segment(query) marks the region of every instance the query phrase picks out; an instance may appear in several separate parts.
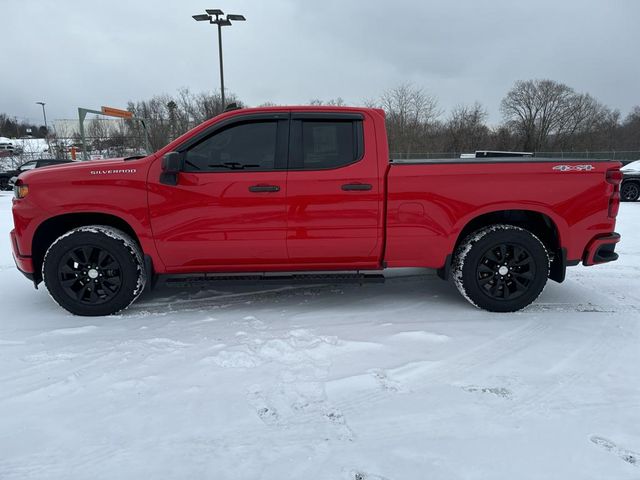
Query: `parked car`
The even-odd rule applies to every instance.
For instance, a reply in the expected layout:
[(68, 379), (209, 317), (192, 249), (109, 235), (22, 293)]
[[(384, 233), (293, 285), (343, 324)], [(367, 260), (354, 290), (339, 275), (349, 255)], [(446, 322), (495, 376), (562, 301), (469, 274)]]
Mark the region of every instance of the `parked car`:
[(2, 136), (3, 140), (0, 140), (0, 157), (4, 157), (9, 156), (18, 155), (22, 153), (22, 149), (7, 139), (5, 139)]
[(423, 267), (436, 269), (442, 279), (452, 279), (461, 294), (475, 306), (500, 313), (522, 309), (538, 298), (549, 278), (562, 283), (567, 266), (600, 264), (618, 260), (615, 248), (621, 237), (615, 231), (622, 177), (619, 162), (517, 157), (462, 159), (389, 160), (384, 111), (378, 109), (326, 107), (272, 107), (229, 111), (202, 124), (148, 157), (87, 162), (60, 166), (45, 173), (34, 169), (21, 175), (14, 191), (12, 245), (16, 265), (36, 286), (43, 280), (55, 302), (76, 315), (109, 315), (126, 308), (160, 276), (197, 279), (208, 282), (238, 280), (337, 282), (381, 281), (384, 268)]
[(640, 159), (627, 165), (621, 169), (624, 175), (621, 190), (621, 197), (623, 201), (632, 202), (638, 201), (640, 198)]
[(72, 162), (71, 160), (49, 159), (39, 159), (35, 160), (29, 161), (21, 165), (16, 169), (3, 172), (0, 172), (0, 190), (12, 190), (17, 179), (17, 178), (21, 173), (32, 169)]

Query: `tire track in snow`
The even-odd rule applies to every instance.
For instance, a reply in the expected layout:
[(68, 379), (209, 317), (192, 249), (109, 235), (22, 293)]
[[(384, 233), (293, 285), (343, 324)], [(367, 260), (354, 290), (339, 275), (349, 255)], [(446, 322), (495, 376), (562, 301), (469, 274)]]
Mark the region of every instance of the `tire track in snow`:
[[(373, 376), (378, 377), (383, 376), (385, 380), (395, 386), (395, 389), (375, 388), (368, 388), (353, 392), (348, 392), (350, 383), (359, 384), (363, 379), (367, 382), (364, 374), (331, 381), (332, 386), (339, 388), (343, 385), (348, 389), (346, 394), (341, 394), (342, 399), (334, 401), (344, 412), (360, 411), (367, 405), (387, 400), (394, 390), (401, 392), (419, 392), (432, 387), (434, 383), (441, 383), (452, 384), (505, 358), (536, 343), (550, 327), (550, 323), (539, 319), (529, 321), (525, 324), (457, 355), (437, 361), (418, 361), (399, 367), (391, 369), (377, 369), (373, 371)], [(372, 377), (370, 372), (366, 377)]]
[[(560, 374), (553, 383), (546, 388), (540, 388), (540, 384), (523, 391), (524, 395), (516, 397), (516, 403), (506, 409), (506, 414), (522, 416), (534, 413), (542, 407), (555, 410), (562, 401), (556, 398), (560, 392), (564, 391), (607, 368), (611, 361), (619, 352), (615, 347), (619, 345), (616, 341), (617, 329), (612, 329), (610, 324), (605, 321), (597, 333), (589, 336), (582, 348), (576, 350), (576, 354), (569, 358), (568, 365), (569, 372)], [(574, 409), (580, 406), (571, 402), (570, 408)], [(517, 397), (523, 397), (523, 400), (519, 401)]]

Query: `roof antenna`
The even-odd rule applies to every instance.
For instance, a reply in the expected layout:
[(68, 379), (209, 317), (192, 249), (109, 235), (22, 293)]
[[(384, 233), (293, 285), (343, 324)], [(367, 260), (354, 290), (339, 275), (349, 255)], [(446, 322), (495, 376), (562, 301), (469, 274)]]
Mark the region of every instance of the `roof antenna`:
[(227, 112), (241, 109), (241, 106), (240, 108), (236, 102), (228, 104), (224, 111)]

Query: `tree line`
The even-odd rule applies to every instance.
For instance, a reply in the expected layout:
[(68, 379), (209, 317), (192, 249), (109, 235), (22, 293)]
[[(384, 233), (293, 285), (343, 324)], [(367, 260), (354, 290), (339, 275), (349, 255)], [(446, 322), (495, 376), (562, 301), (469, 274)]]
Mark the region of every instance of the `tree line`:
[(42, 125), (37, 125), (27, 121), (19, 120), (15, 117), (11, 117), (5, 113), (0, 113), (0, 136), (8, 138), (20, 138), (26, 136), (32, 136), (36, 138), (44, 138), (46, 134), (46, 128)]
[[(385, 109), (390, 149), (393, 154), (405, 155), (470, 153), (480, 149), (537, 152), (551, 151), (555, 152), (640, 151), (640, 105), (634, 107), (624, 119), (620, 112), (603, 104), (588, 93), (580, 93), (565, 84), (551, 80), (517, 81), (501, 101), (502, 122), (496, 126), (489, 125), (487, 109), (479, 102), (468, 105), (458, 105), (445, 115), (436, 97), (409, 83), (385, 91), (379, 98), (362, 102), (365, 106)], [(153, 97), (149, 100), (129, 103), (128, 109), (136, 115), (151, 120), (151, 142), (154, 148), (159, 148), (191, 127), (222, 112), (223, 108), (219, 94), (193, 94), (188, 90), (181, 90), (175, 98), (167, 95)], [(311, 99), (309, 105), (345, 105), (345, 101), (339, 97), (327, 101)], [(245, 106), (238, 97), (232, 96), (229, 102)], [(274, 106), (268, 102), (260, 106)]]
[[(562, 83), (544, 79), (538, 80), (517, 81), (502, 99), (500, 106), (502, 121), (497, 125), (490, 125), (486, 108), (479, 102), (468, 105), (458, 105), (446, 113), (440, 106), (436, 97), (423, 89), (410, 84), (401, 85), (383, 92), (379, 98), (361, 102), (368, 107), (382, 108), (386, 113), (389, 142), (392, 154), (408, 156), (471, 153), (477, 150), (497, 150), (539, 152), (609, 152), (640, 151), (640, 105), (634, 107), (624, 119), (620, 112), (603, 104), (588, 93), (581, 93)], [(129, 101), (127, 108), (134, 116), (146, 119), (148, 135), (152, 149), (159, 149), (194, 126), (223, 112), (224, 107), (219, 93), (195, 93), (183, 88), (175, 95), (157, 95), (147, 100)], [(144, 134), (140, 122), (126, 121), (106, 127), (104, 122), (93, 120), (87, 126), (87, 133), (93, 148), (100, 149), (114, 145), (139, 147)], [(45, 133), (41, 127), (21, 125), (6, 115), (0, 114), (0, 136), (24, 135), (27, 127), (41, 135)], [(346, 105), (342, 97), (326, 101), (315, 99), (309, 101), (309, 105)], [(235, 103), (240, 107), (246, 106), (236, 95), (227, 94), (227, 103)], [(274, 106), (268, 102), (260, 106)]]

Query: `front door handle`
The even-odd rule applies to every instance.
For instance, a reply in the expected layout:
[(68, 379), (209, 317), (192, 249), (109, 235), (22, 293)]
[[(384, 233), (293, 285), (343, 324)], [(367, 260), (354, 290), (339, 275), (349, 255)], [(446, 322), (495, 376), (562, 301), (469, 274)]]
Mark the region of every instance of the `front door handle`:
[(250, 187), (249, 186), (249, 191), (253, 193), (261, 193), (274, 192), (278, 192), (280, 191), (280, 187), (279, 186), (271, 185), (255, 185)]
[(371, 184), (358, 183), (354, 183), (352, 184), (346, 184), (342, 185), (342, 190), (345, 191), (369, 191), (373, 188)]

